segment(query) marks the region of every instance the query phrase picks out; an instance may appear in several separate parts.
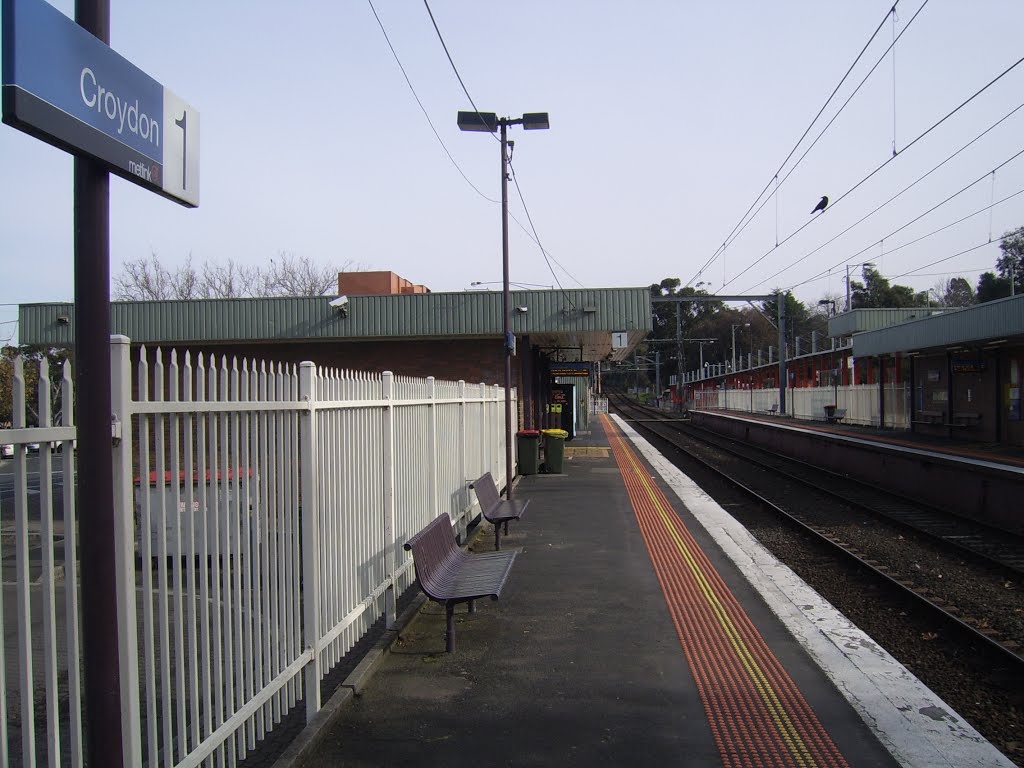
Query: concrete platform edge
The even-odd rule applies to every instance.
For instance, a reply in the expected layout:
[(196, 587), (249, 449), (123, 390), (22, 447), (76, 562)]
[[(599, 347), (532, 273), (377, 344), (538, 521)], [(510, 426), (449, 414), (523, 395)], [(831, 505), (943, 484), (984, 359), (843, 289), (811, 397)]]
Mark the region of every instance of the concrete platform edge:
[(934, 692), (763, 547), (750, 533), (620, 418), (613, 416), (619, 427), (751, 583), (797, 641), (832, 680), (839, 691), (900, 764), (912, 768), (975, 766), (990, 768), (1014, 768), (1014, 764), (985, 739)]
[(427, 601), (426, 596), (420, 592), (396, 619), (395, 627), (385, 631), (383, 635), (366, 654), (312, 720), (289, 745), (279, 759), (274, 763), (273, 768), (301, 768), (306, 758), (313, 752), (347, 704), (362, 691), (380, 665), (384, 657), (398, 640), (401, 632), (417, 617), (421, 608)]

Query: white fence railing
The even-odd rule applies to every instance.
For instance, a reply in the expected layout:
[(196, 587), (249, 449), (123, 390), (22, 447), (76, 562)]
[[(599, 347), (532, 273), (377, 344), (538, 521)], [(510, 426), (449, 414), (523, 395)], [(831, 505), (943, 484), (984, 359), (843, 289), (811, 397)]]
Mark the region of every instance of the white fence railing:
[[(319, 369), (311, 363), (289, 366), (140, 350), (133, 398), (128, 338), (114, 337), (112, 345), (113, 414), (121, 424), (122, 439), (113, 446), (119, 547), (119, 642), (125, 759), (127, 766), (234, 766), (302, 699), (308, 720), (320, 707), (320, 683), (377, 621), (393, 625), (398, 597), (415, 580), (405, 542), (439, 513), (447, 513), (460, 533), (478, 516), (467, 483), (487, 471), (504, 485), (504, 392), (495, 386)], [(14, 443), (12, 515), (3, 496), (4, 547), (9, 547), (8, 520), (11, 516), (18, 564), (10, 586), (17, 592), (17, 612), (10, 609), (5, 579), (3, 628), (19, 623), (19, 647), (5, 647), (0, 695), (4, 696), (0, 765), (82, 765), (75, 540), (72, 426), (24, 428), (25, 403), (15, 387), (15, 430), (0, 430), (0, 443)], [(40, 520), (29, 519), (28, 444), (63, 440), (63, 531), (54, 519), (52, 458), (45, 447), (40, 452), (38, 480)], [(63, 533), (66, 609), (58, 612), (55, 601), (61, 570), (53, 555)], [(43, 635), (33, 639), (34, 624), (27, 620), (33, 600), (42, 604)], [(49, 383), (40, 383), (39, 423), (49, 425)], [(40, 567), (28, 551), (32, 535), (44, 551)], [(70, 374), (64, 370), (64, 403), (71, 403)], [(19, 756), (7, 755), (8, 744), (18, 745)], [(45, 723), (32, 721), (38, 711), (46, 711)], [(33, 680), (33, 663), (46, 669)], [(20, 360), (14, 379), (24, 382)]]
[[(799, 419), (824, 420), (824, 406), (834, 404), (846, 411), (844, 423), (878, 427), (880, 419), (879, 385), (867, 385), (787, 388), (787, 413)], [(780, 402), (778, 389), (712, 389), (694, 392), (694, 407), (698, 409), (723, 409), (755, 413), (768, 412)], [(909, 429), (909, 395), (903, 384), (887, 384), (884, 389), (885, 407), (885, 428)]]

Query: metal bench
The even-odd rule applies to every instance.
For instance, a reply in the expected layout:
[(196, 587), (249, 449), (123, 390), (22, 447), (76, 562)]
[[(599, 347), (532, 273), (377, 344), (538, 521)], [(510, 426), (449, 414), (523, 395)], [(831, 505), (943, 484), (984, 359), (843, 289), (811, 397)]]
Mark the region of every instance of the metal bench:
[(964, 427), (977, 426), (981, 420), (981, 414), (976, 412), (955, 412), (952, 414), (951, 423), (945, 426), (956, 427)]
[(825, 420), (829, 423), (837, 423), (843, 420), (846, 414), (846, 409), (840, 408), (833, 409), (825, 409), (824, 414)]
[(500, 525), (504, 524), (505, 534), (508, 535), (508, 521), (521, 519), (529, 504), (529, 500), (505, 500), (501, 498), (491, 473), (487, 472), (469, 485), (475, 492), (480, 505), (482, 514), (487, 521), (494, 525), (495, 531), (495, 551), (500, 550)]
[(449, 515), (441, 514), (403, 545), (406, 550), (412, 552), (416, 577), (422, 591), (431, 599), (444, 605), (446, 612), (446, 651), (451, 654), (455, 649), (454, 605), (467, 601), (470, 614), (475, 611), (474, 600), (487, 597), (497, 600), (506, 581), (517, 553), (507, 552), (468, 554), (457, 546)]
[(769, 415), (777, 415), (779, 410), (779, 405), (776, 403), (771, 406), (766, 412)]
[(940, 411), (926, 410), (920, 410), (915, 413), (915, 417), (913, 423), (917, 424), (932, 425), (942, 425), (944, 417), (944, 412)]

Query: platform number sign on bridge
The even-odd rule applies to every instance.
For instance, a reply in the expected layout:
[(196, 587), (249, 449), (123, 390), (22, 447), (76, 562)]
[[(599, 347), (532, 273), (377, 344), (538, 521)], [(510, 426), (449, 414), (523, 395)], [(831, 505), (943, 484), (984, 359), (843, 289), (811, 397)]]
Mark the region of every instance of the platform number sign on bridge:
[(3, 44), (2, 90), (3, 122), (69, 152), (101, 161), (115, 174), (189, 207), (199, 206), (199, 112), (107, 46), (44, 0), (2, 0)]

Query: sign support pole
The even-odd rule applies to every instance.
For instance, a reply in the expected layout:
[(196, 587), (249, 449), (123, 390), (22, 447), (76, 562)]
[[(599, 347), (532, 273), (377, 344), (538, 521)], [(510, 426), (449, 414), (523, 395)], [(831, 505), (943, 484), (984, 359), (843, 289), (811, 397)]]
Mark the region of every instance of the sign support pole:
[[(110, 636), (119, 624), (117, 620), (113, 494), (113, 463), (111, 447), (111, 419), (109, 213), (109, 173), (99, 161), (78, 157), (74, 161), (74, 250), (76, 422), (78, 426), (77, 474), (80, 545), (86, 760), (89, 765), (123, 766), (122, 720), (117, 643), (110, 642)], [(109, 44), (110, 30), (109, 0), (76, 0), (75, 21), (105, 44)]]

